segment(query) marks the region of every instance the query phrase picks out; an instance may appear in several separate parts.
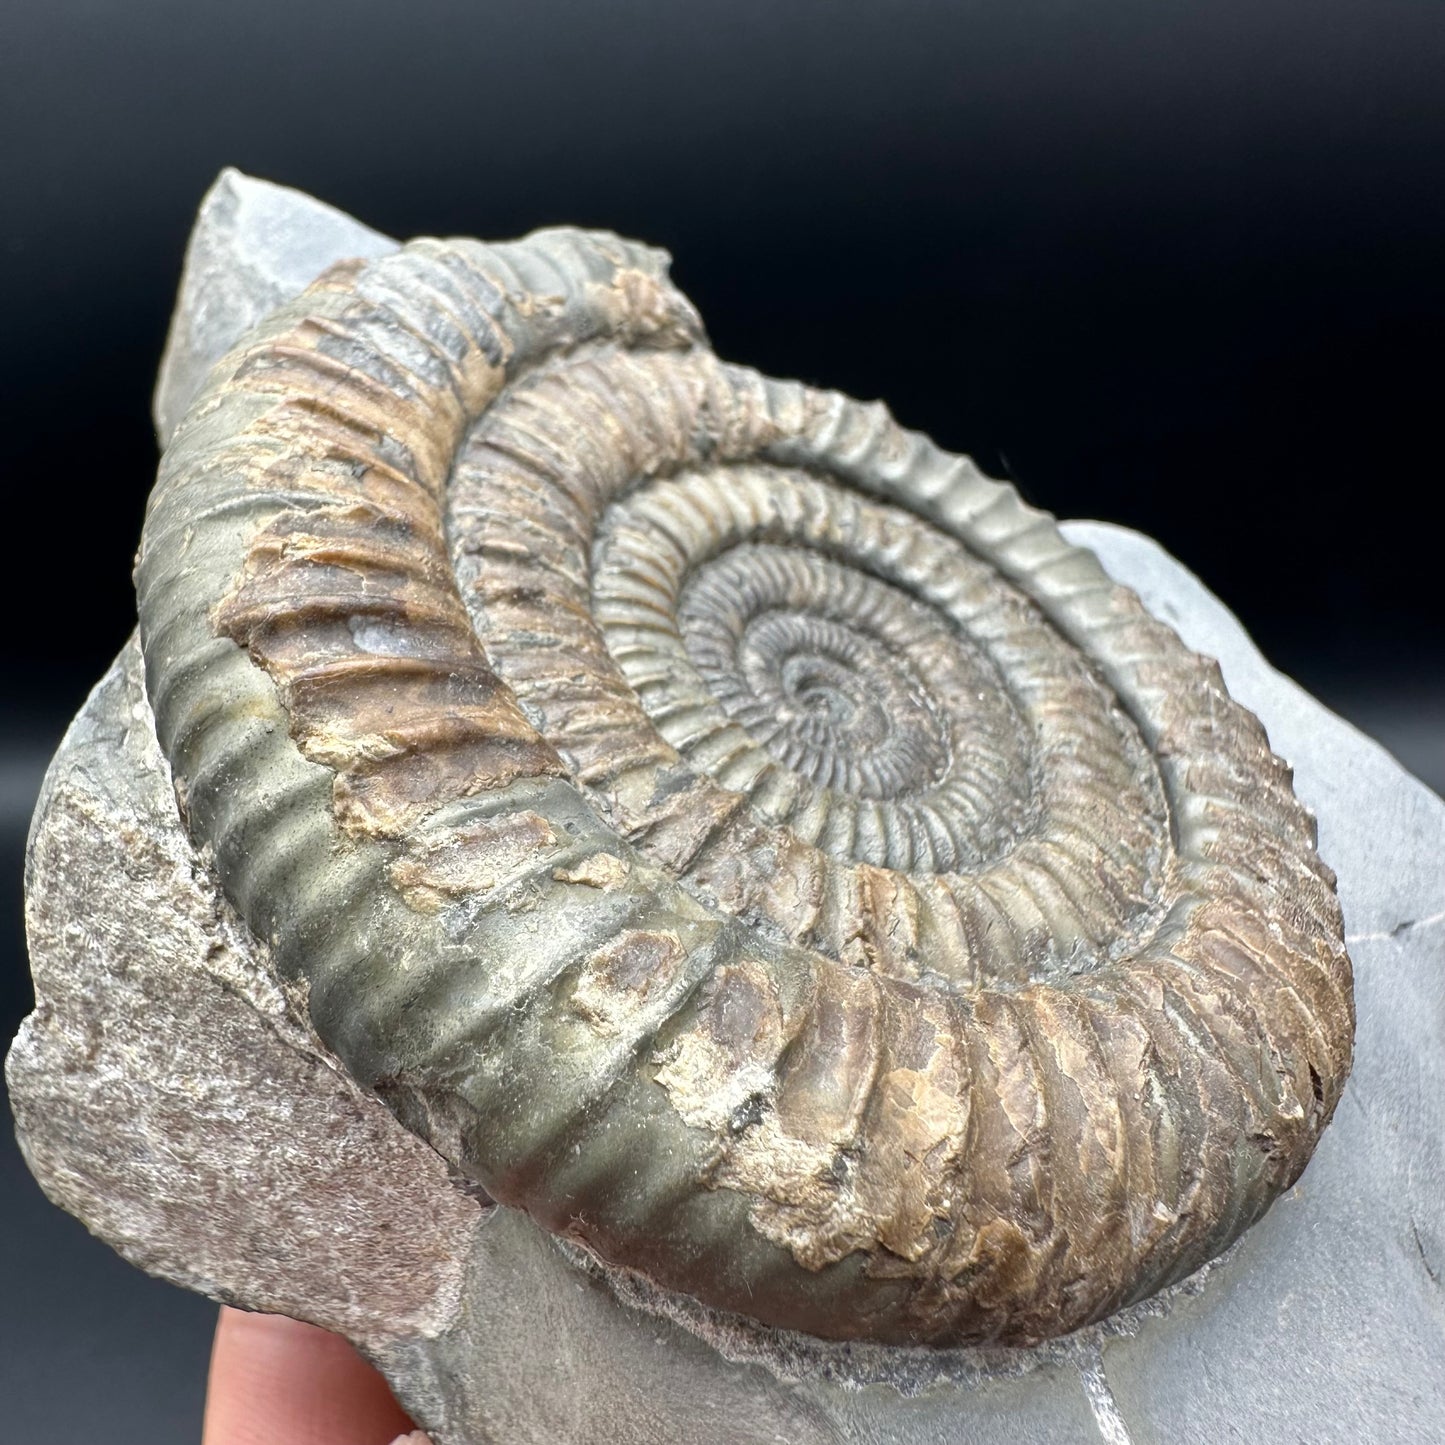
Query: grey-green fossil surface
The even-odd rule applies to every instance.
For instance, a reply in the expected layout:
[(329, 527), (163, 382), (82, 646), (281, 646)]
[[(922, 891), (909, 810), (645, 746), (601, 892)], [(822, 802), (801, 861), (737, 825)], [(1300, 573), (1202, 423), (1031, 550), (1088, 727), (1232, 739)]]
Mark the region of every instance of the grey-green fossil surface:
[(211, 852), (225, 890), (287, 977), (303, 980), (321, 1038), (462, 1174), (605, 1260), (771, 1326), (899, 1343), (1026, 1342), (1075, 1329), (1188, 1274), (1231, 1243), (1301, 1171), (1347, 1077), (1354, 1015), (1338, 903), (1287, 770), (1217, 674), (1016, 493), (868, 406), (718, 362), (659, 253), (605, 234), (555, 230), (503, 245), (418, 240), (394, 254), (333, 268), (219, 361), (165, 450), (135, 573), (148, 692), (191, 835)]
[[(402, 247), (323, 215), (301, 276), (254, 282), (211, 330), (181, 309), (156, 404), (169, 436), (137, 563), (141, 650), (103, 704), (160, 743), (132, 768), (170, 776), (175, 840), (216, 892), (210, 923), (270, 986), (292, 1050), (333, 1061), (357, 1115), (414, 1176), (429, 1222), (391, 1333), (314, 1307), (281, 1281), (251, 1292), (130, 1233), (121, 1248), (210, 1292), (347, 1328), (444, 1438), (590, 1439), (583, 1426), (505, 1418), (514, 1350), (486, 1362), (484, 1303), (509, 1274), (553, 1313), (595, 1321), (582, 1355), (630, 1348), (612, 1320), (648, 1320), (681, 1393), (736, 1394), (763, 1439), (991, 1439), (990, 1410), (1043, 1440), (1128, 1428), (1102, 1371), (1102, 1348), (1135, 1348), (1211, 1295), (1200, 1274), (1300, 1179), (1350, 1077), (1356, 1008), (1340, 902), (1288, 769), (1219, 673), (1052, 519), (871, 406), (720, 362), (657, 252), (610, 235), (556, 229), (508, 244), (420, 241)], [(11, 1057), (23, 1134), (46, 1187), (81, 1212), (96, 1205), (48, 1166), (67, 1146), (38, 1143), (43, 1048), (35, 1035)], [(615, 1439), (682, 1439), (676, 1419), (613, 1401)], [(34, 956), (63, 891), (39, 848), (30, 878)], [(614, 1358), (604, 1368), (622, 1400), (632, 1376)], [(210, 202), (236, 205), (234, 178)]]

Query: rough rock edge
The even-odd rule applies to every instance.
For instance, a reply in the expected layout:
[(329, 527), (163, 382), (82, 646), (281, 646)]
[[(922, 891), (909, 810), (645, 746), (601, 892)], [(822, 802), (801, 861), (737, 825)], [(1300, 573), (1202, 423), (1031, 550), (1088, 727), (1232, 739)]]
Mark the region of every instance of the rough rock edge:
[(453, 1326), (464, 1297), (468, 1251), (487, 1210), (450, 1183), (444, 1161), (350, 1079), (305, 1022), (304, 1000), (277, 978), (184, 835), (142, 687), (138, 645), (132, 639), (73, 722), (44, 781), (27, 850), (26, 920), (38, 1007), (23, 1023), (6, 1064), (22, 1152), (46, 1194), (141, 1268), (226, 1302), (313, 1321), (374, 1349), (395, 1334), (434, 1336)]
[(229, 167), (223, 169), (201, 202), (186, 251), (180, 287), (153, 396), (153, 420), (163, 446), (195, 396), (208, 371), (246, 331), (300, 291), (339, 257), (376, 257), (399, 249), (395, 241), (366, 227), (343, 212), (292, 189), (254, 178)]

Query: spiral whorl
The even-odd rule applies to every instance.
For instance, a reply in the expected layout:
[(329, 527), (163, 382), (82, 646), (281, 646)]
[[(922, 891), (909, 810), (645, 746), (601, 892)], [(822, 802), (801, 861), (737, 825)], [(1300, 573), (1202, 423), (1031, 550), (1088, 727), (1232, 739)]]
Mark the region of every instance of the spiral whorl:
[(316, 1027), (352, 1070), (462, 1171), (549, 1228), (703, 1302), (823, 1336), (902, 1342), (1027, 1341), (1073, 1329), (1190, 1272), (1234, 1240), (1304, 1168), (1350, 1069), (1352, 990), (1331, 873), (1257, 721), (1229, 699), (1218, 675), (1016, 494), (869, 407), (719, 362), (657, 253), (607, 236), (557, 230), (507, 246), (417, 241), (394, 257), (335, 269), (220, 363), (164, 458), (137, 570), (148, 688), (192, 834), (212, 851), (224, 888), (285, 973), (305, 980)]

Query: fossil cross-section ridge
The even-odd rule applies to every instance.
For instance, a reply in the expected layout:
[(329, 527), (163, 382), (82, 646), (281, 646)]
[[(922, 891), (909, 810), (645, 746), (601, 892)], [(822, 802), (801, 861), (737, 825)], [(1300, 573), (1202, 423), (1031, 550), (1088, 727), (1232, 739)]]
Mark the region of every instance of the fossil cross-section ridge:
[(822, 1337), (906, 1344), (1027, 1343), (1070, 1331), (1179, 1280), (1225, 1249), (1300, 1175), (1337, 1103), (1352, 1059), (1352, 982), (1332, 873), (1316, 854), (1314, 824), (1257, 722), (1202, 659), (1017, 493), (870, 406), (719, 361), (659, 252), (603, 233), (551, 229), (511, 244), (427, 240), (330, 270), (217, 363), (166, 449), (136, 568), (147, 689), (186, 823), (251, 931), (306, 995), (316, 1030), (356, 1078), (485, 1192), (613, 1265), (721, 1310)]

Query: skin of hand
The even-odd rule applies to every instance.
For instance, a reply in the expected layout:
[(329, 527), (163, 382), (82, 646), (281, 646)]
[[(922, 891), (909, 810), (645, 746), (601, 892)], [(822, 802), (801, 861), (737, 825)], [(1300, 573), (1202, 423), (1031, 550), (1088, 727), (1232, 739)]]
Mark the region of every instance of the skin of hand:
[(428, 1437), (415, 1429), (391, 1394), (385, 1380), (341, 1337), (285, 1317), (255, 1314), (222, 1307), (211, 1355), (202, 1445), (429, 1445)]

